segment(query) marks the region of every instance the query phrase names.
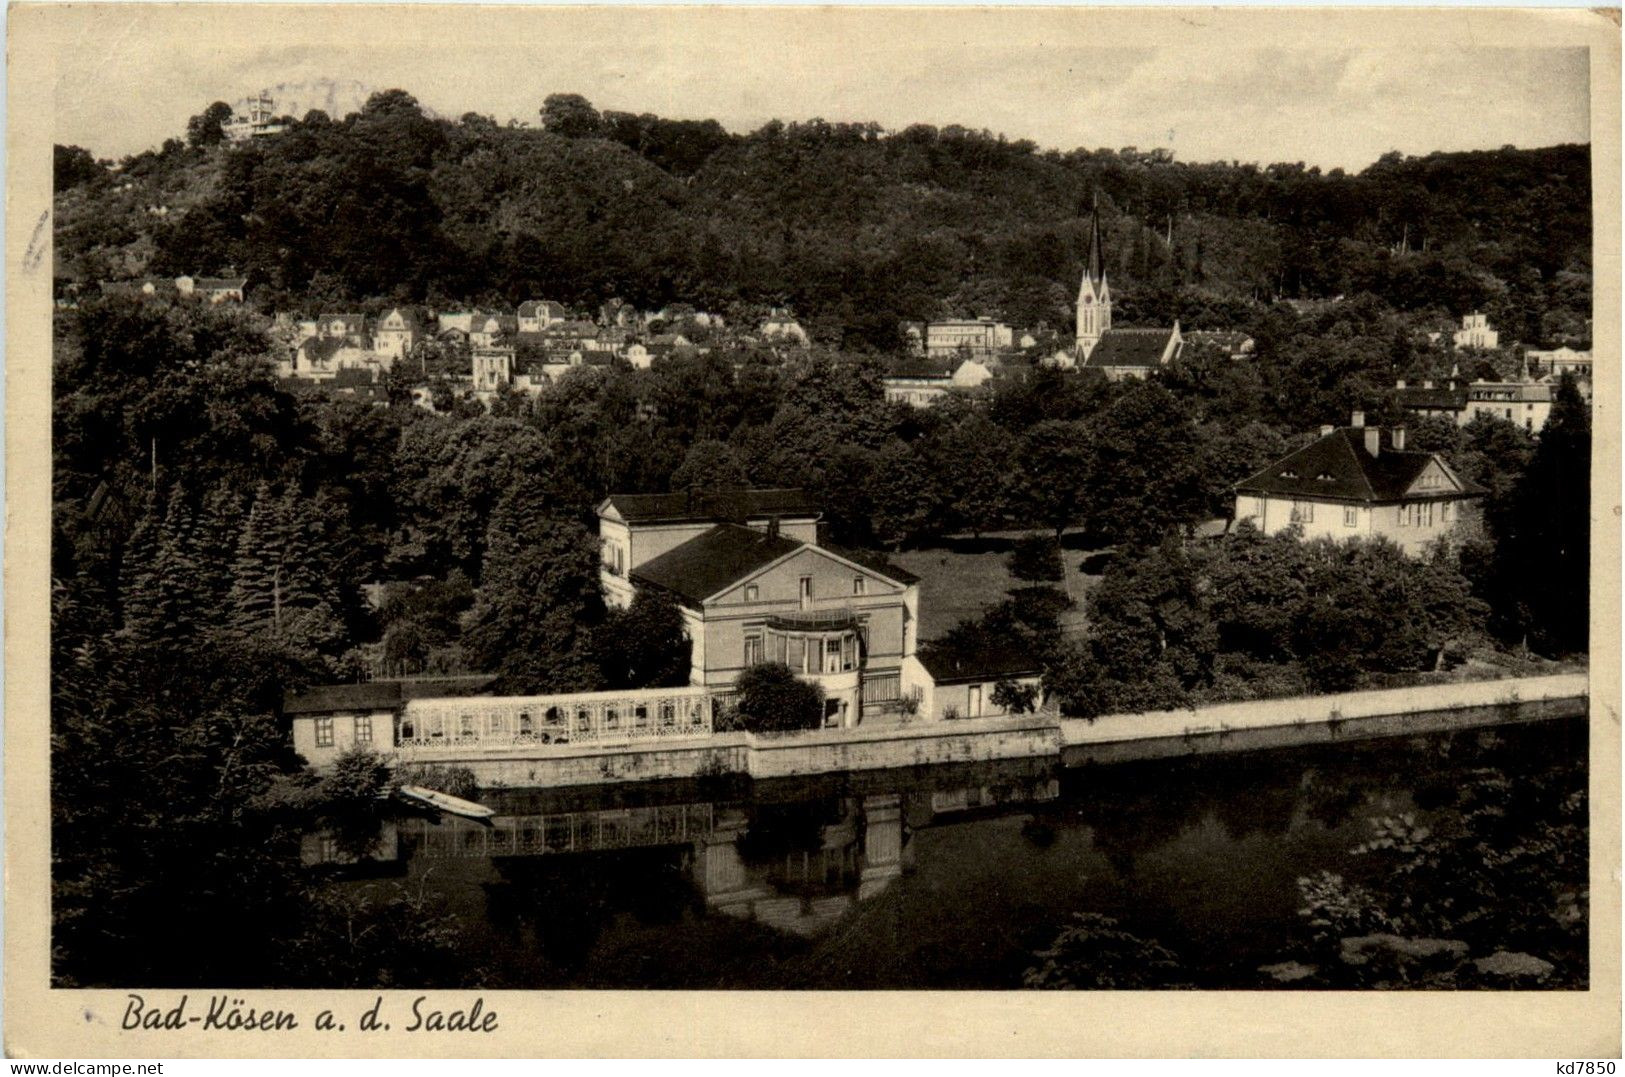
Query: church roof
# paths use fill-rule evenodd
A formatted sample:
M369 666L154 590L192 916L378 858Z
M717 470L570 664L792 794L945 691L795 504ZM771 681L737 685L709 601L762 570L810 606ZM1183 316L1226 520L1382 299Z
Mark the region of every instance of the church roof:
M1114 329L1105 331L1084 364L1090 368L1153 368L1162 365L1175 331L1171 328Z

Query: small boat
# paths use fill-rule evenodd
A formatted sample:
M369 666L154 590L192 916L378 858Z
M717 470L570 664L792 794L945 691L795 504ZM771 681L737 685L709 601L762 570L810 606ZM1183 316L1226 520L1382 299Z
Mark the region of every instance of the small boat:
M397 794L404 799L449 813L480 820L488 819L494 815L493 809L480 804L425 787L413 785L403 785L397 790Z

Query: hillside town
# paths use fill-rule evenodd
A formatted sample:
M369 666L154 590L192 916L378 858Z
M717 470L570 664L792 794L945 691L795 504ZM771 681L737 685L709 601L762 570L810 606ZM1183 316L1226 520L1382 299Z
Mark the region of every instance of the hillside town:
M51 538L53 740L56 983L233 981L295 986L832 986L813 948L888 908L904 938L980 858L1054 898L997 957L907 979L917 949L861 983L875 986L1584 987L1584 751L1590 609L1593 348L1589 145L1386 156L1357 173L1294 165L1188 164L1159 149L1053 151L966 128L776 121L746 135L707 121L598 110L579 94L548 95L534 124L432 114L402 89L376 93L348 116L289 115L270 90L194 115L186 136L116 162L57 146ZM1287 919L1242 958L1162 960L1154 922L1116 916L1143 896L1135 857L1202 830L1227 861L1313 824L1325 849L1359 848L1374 817L1398 849L1358 884L1306 862L1269 884ZM1514 862L1492 883L1524 904L1409 907L1406 886L1453 894L1461 864L1513 840L1570 855L1562 871ZM178 967L146 926L262 921L246 980L209 953ZM959 848L926 890L930 841L986 826L985 854ZM122 809L122 790L160 781L175 809ZM1121 888L1096 912L1071 880L1091 871ZM1515 819L1538 836L1473 831L1485 815ZM1332 930L1297 909L1355 908ZM1416 824L1413 803L1468 822Z

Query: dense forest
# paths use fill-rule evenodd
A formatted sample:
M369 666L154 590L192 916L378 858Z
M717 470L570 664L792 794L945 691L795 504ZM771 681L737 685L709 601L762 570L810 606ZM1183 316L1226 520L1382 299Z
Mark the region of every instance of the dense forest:
M1487 490L1483 538L1414 562L1386 544L1302 544L1247 533L1202 542L1196 527L1230 511L1232 484L1360 406L1376 424L1395 421L1394 378L1511 371L1512 351L1461 356L1429 344L1417 329L1476 304L1528 339L1579 338L1590 312L1585 147L1384 160L1356 177L1276 166L1188 165L1130 152L1054 154L971 131L773 124L747 136L551 99L539 129L429 119L397 91L342 121L312 113L276 139L227 147L208 112L180 139L110 167L79 148L58 148L57 260L65 281L236 268L252 278L247 307L82 291L56 311L53 364L52 683L54 922L59 983L336 983L461 983L445 921L407 899L385 908L340 907L284 870L313 818L362 813L380 776L364 768L318 777L300 769L278 714L284 689L370 675L479 669L514 691L627 687L680 681L687 659L675 609L652 601L609 612L599 596L592 506L607 493L749 484L806 486L823 505L826 541L883 553L1014 528L1039 536L1013 560L1010 600L937 642L950 648L993 635L1031 647L1069 712L1361 685L1445 667L1473 654L1568 656L1587 649L1590 418L1568 383L1540 439L1500 420L1415 424L1412 437ZM573 371L539 394L422 410L397 376L383 404L295 388L277 378L270 311L385 302L507 302L541 296L589 306L611 295L745 312L789 302L817 341L794 355L718 351ZM1113 279L1125 315L1246 329L1258 346L1245 362L1194 348L1153 381L1129 383L1012 362L986 394L924 410L886 402L881 381L899 317L958 312L1064 325L1084 234L1078 207L1097 190L1112 237ZM1056 561L1110 547L1082 638L1057 632ZM172 939L230 930L240 947L184 974L169 967ZM1347 296L1304 308L1274 298ZM164 798L129 799L156 782Z
M1372 294L1394 309L1443 325L1472 309L1485 309L1507 338L1542 344L1590 338L1589 146L1384 157L1356 175L1289 164L1180 163L1165 151L1050 149L960 127L915 126L891 133L874 124L776 121L739 136L714 123L598 111L575 94L548 97L536 126L502 126L472 113L455 122L429 118L406 92L387 91L343 119L311 112L282 135L237 146L221 142L219 104L194 119L186 137L111 165L79 147L58 147L57 265L62 282L92 282L141 274L243 273L267 310L378 302L513 304L539 297L592 308L613 294L650 310L676 300L747 319L769 305L789 305L818 342L851 350L895 350L899 319L991 315L1023 327L1068 326L1092 201L1099 198L1120 324L1163 324L1178 316L1187 328L1228 328L1272 301Z

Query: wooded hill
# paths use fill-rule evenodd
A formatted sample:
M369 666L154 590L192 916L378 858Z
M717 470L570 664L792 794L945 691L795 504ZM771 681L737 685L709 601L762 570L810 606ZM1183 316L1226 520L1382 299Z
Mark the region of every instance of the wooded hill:
M503 126L471 113L454 122L427 117L407 92L377 93L362 111L337 120L313 111L280 136L229 146L207 111L178 139L109 167L78 147L57 148L57 267L62 282L233 271L249 276L256 302L281 310L371 299L453 305L547 298L590 307L613 295L652 309L674 299L749 319L767 305L788 304L818 341L848 349L896 349L898 320L988 314L1022 326L1069 326L1092 200L1098 195L1120 325L1181 319L1188 328L1240 325L1268 301L1374 294L1396 309L1445 320L1482 308L1507 338L1542 344L1589 339L1591 256L1589 146L1384 157L1356 175L1289 164L1183 163L1161 150L1051 150L968 128L777 121L735 136L716 123L599 112L574 94L549 97L538 127Z

